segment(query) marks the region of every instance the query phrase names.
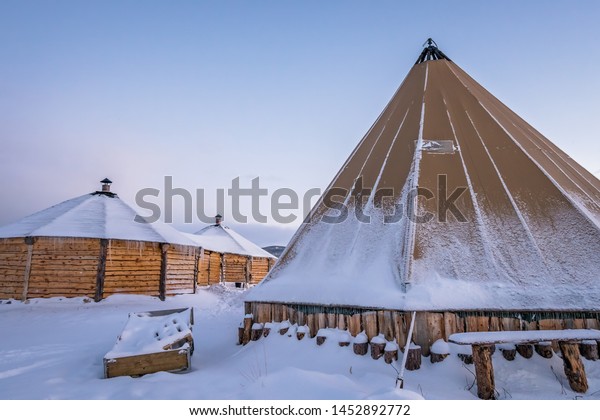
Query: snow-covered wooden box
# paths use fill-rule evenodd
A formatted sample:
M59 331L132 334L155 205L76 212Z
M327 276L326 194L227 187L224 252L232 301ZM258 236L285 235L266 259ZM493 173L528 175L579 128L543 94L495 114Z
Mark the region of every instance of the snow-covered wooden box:
M104 374L105 378L120 376L136 376L163 371L173 372L186 370L191 367L191 356L194 348L192 332L193 320L193 308L181 308L179 309L134 313L130 313L128 321L114 346L104 357Z

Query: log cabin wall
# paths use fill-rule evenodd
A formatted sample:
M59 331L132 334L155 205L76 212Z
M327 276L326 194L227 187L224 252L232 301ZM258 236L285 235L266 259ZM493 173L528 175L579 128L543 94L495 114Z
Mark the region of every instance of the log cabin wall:
M224 254L223 259L223 281L228 282L246 282L247 278L247 260L253 258L248 256L243 255L231 254Z
M210 257L211 252L206 250L202 250L199 260L198 264L197 281L197 286L208 286L209 284Z
M432 343L439 339L447 340L451 334L461 332L534 330L553 329L600 329L600 312L526 312L417 312L413 334L413 342L421 346L423 355L428 357ZM394 340L401 348L405 346L412 313L389 310L371 310L359 308L346 308L272 303L246 302L245 307L246 314L252 314L254 322L260 323L288 321L293 324L309 326L311 338L322 328L337 328L348 331L354 336L364 330L369 339L382 333L388 341Z
M103 297L118 293L127 294L141 294L155 296L159 296L159 289L161 269L161 248L159 243L138 242L119 240L110 240L107 253Z
M93 297L96 289L96 280L98 265L98 258L100 251L100 243L99 239L75 238L59 238L41 237L34 240L29 280L28 285L27 298L55 297L62 296L67 297L88 296Z
M267 274L274 263L272 259L264 257L253 257L251 267L251 279L250 284L258 284Z
M0 239L0 299L20 299L23 293L24 279L27 261L28 247L23 238Z
M196 262L200 255L196 248L183 246L177 246L171 245L167 252L166 290L166 295L171 295L189 293L195 293L194 283L196 266Z
M16 238L0 239L0 299L16 299L83 296L94 297L97 301L116 293L149 295L156 296L160 295L161 262L161 244L146 242L89 238L71 238L37 237L35 238ZM165 294L195 293L195 278L200 265L200 254L198 248L190 246L162 245L166 250Z

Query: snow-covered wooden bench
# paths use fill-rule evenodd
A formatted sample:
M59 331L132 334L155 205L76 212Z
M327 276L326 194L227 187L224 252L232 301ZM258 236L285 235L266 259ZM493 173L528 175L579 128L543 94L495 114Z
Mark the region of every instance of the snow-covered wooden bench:
M193 308L182 308L178 309L133 313L129 313L129 318L115 345L104 357L104 372L106 378L121 376L136 376L163 371L173 372L186 370L191 367L191 356L193 352L193 341L192 330L193 320Z
M558 341L563 360L565 373L573 390L577 392L587 392L588 385L584 367L580 359L578 343L587 340L600 340L600 330L569 329L567 330L512 331L482 332L458 333L450 335L449 342L461 345L471 345L475 367L478 395L482 399L495 399L495 389L493 367L491 358L493 345L507 343L518 344L532 344L550 341Z

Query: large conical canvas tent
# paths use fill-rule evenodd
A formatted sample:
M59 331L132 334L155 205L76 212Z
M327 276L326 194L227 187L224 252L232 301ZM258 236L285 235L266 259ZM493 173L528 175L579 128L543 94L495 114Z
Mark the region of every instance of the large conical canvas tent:
M600 307L600 181L493 96L439 50L431 40L391 100L342 167L269 275L247 297L246 310L261 322L288 317L302 324L328 319L331 326L346 328L351 318L376 312L378 331L404 339L408 311L418 311L416 341L423 345L456 331L597 326ZM309 325L311 331L324 325Z

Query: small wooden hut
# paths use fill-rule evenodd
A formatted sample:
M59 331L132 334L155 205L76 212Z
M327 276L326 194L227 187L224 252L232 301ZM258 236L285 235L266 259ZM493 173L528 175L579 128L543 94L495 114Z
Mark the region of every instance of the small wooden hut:
M110 190L111 180L103 179L102 190L71 199L39 212L14 223L0 228L0 299L20 299L62 296L66 297L87 296L92 297L97 301L115 293L143 294L161 297L183 293L193 293L196 288L195 278L197 273L201 252L197 245L182 233L167 225L147 222Z
M381 334L405 347L412 314L416 313L413 340L427 356L431 343L457 332L583 328L600 328L600 181L498 100L446 56L430 41L385 109L349 157L267 277L246 296L246 311L257 323L288 321L308 326L312 334L325 327L348 329L354 336L364 330L369 339Z
M261 248L229 227L221 224L221 216L217 214L215 224L206 227L194 234L186 235L203 249L203 255L199 263L197 285L204 286L217 283L230 282L246 286L259 283L267 274L276 261L276 257Z

